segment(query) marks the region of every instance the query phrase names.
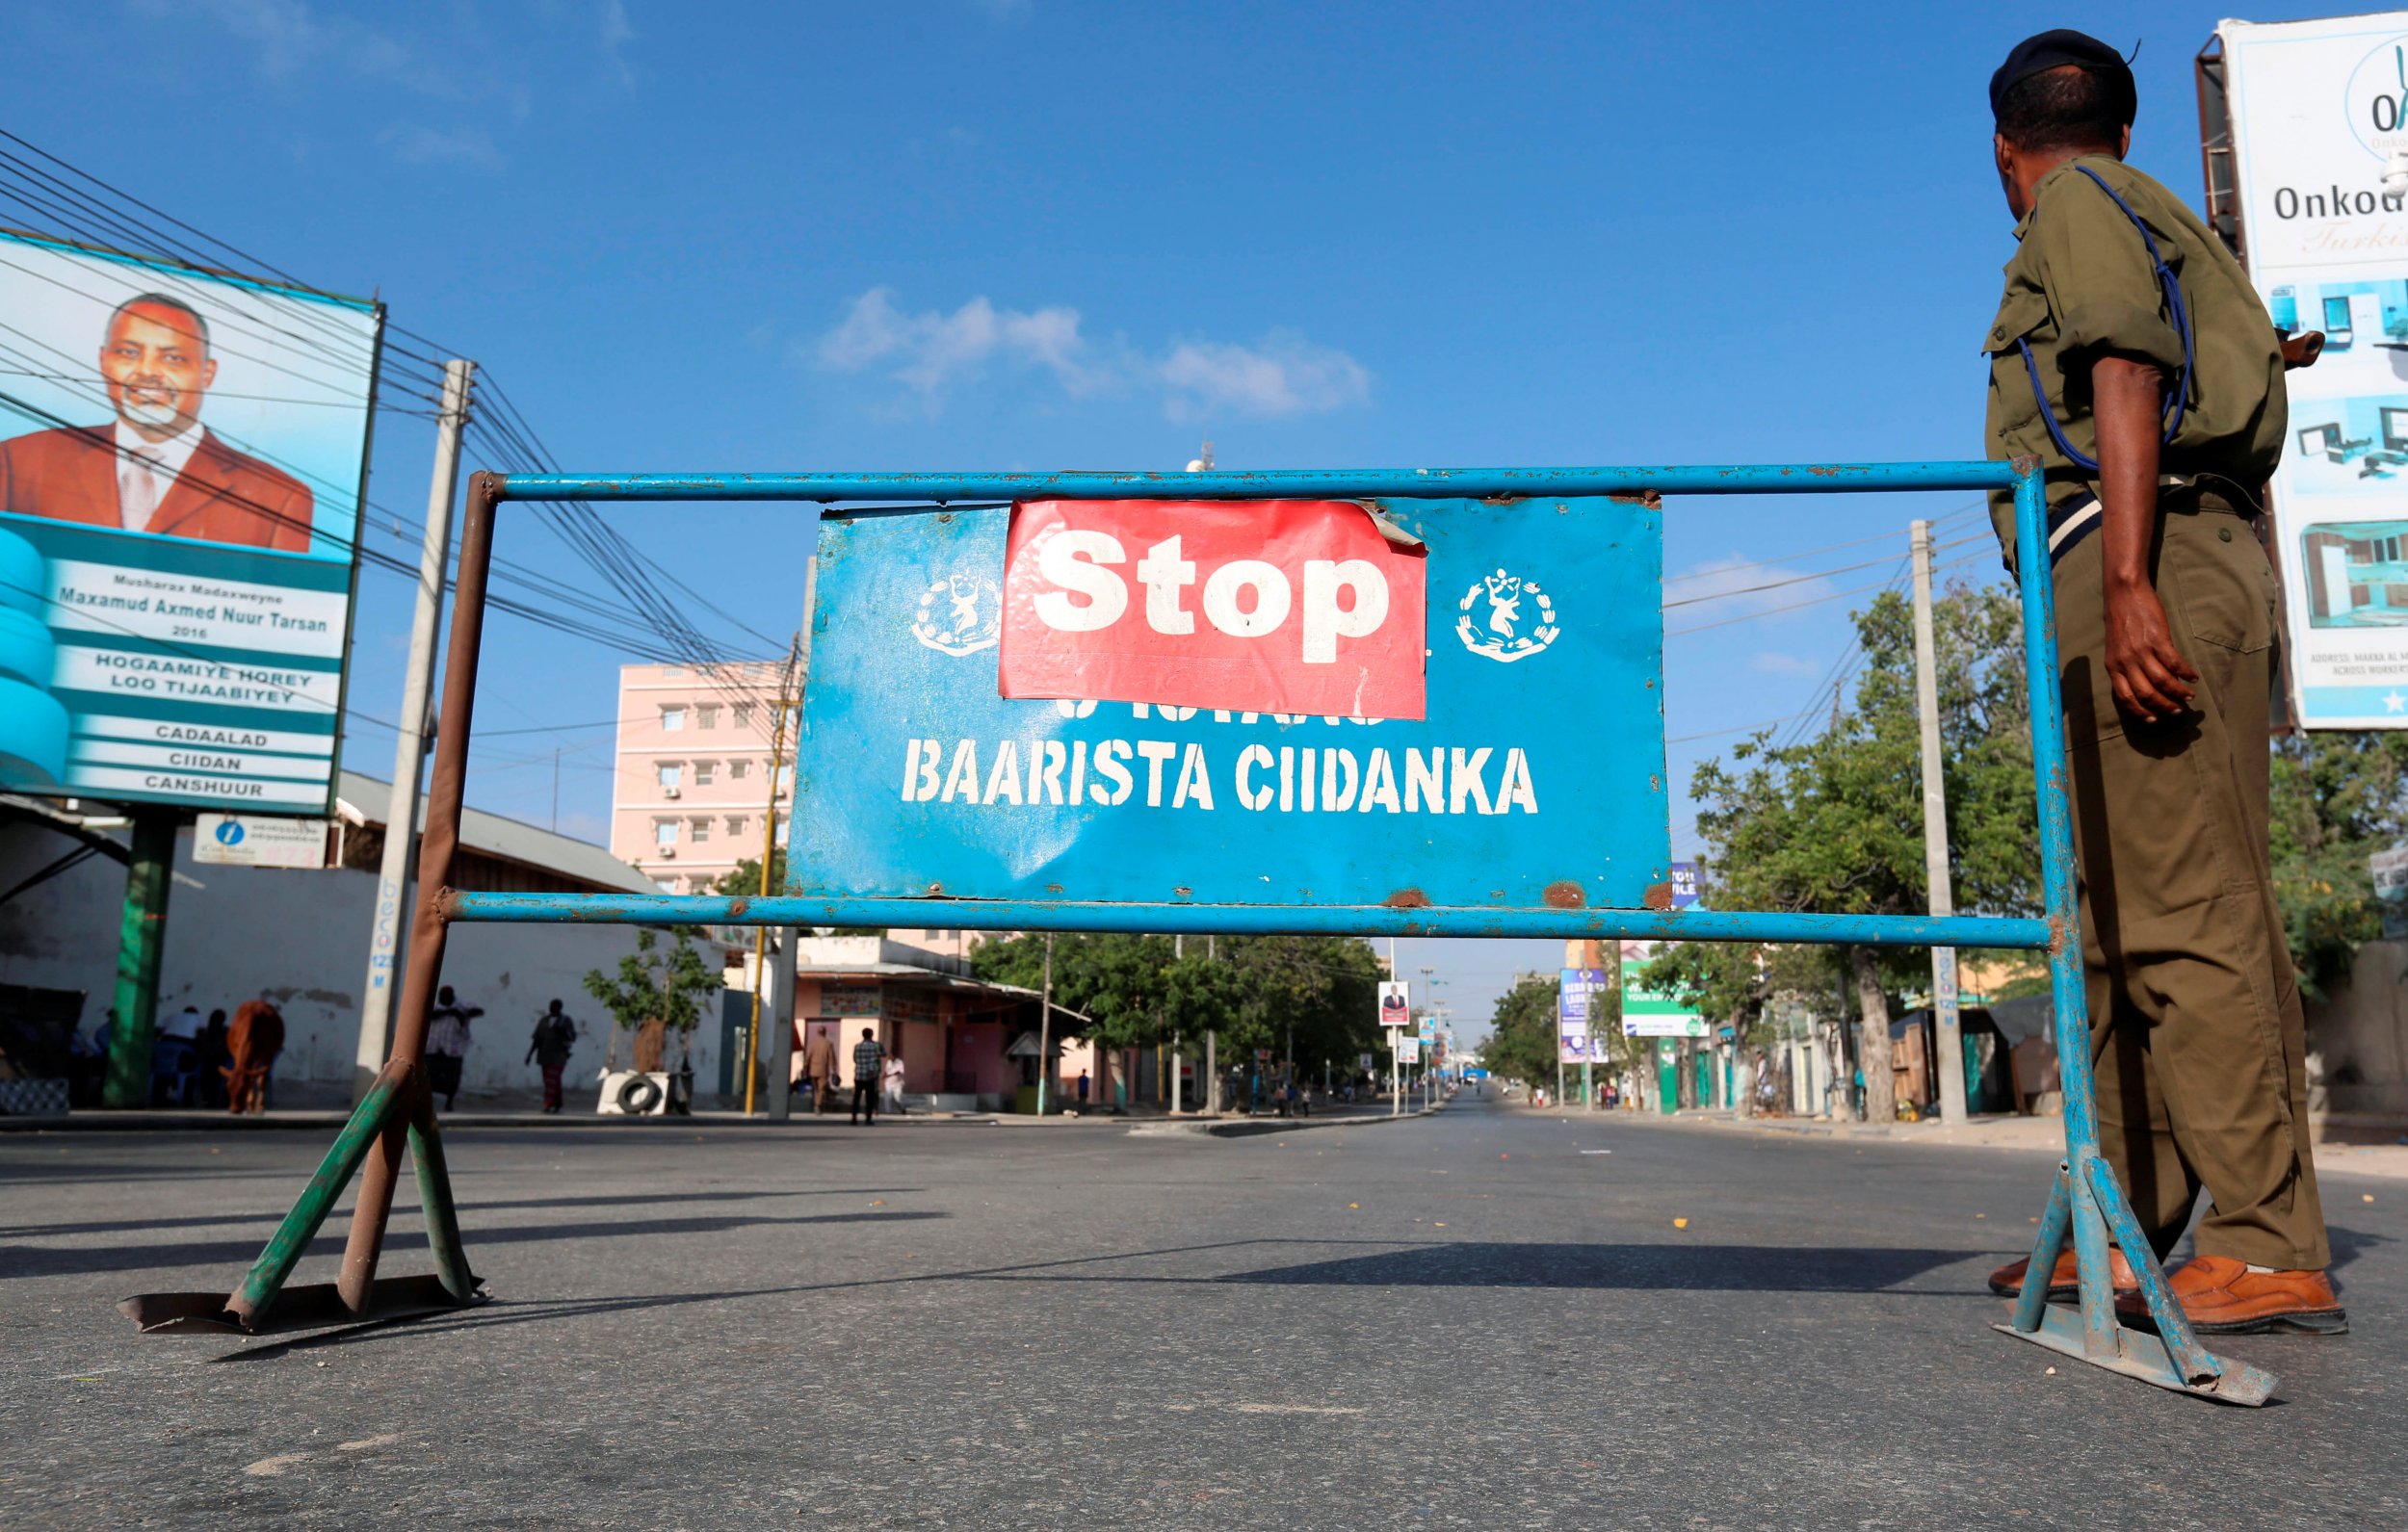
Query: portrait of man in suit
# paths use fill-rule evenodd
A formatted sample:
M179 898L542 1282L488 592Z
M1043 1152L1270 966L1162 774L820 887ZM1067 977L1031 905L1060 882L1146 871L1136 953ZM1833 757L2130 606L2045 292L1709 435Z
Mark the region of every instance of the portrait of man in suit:
M46 428L0 442L0 510L104 527L290 552L309 548L314 497L301 480L229 446L201 424L199 416L218 371L205 318L187 300L147 292L119 303L111 315L97 361L115 419L109 425Z

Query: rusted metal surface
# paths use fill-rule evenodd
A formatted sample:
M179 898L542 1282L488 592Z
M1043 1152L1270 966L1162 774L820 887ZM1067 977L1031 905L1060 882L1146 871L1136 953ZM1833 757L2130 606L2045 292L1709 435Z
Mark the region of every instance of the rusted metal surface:
M1008 501L1022 499L1529 498L1549 496L1776 493L1805 491L2012 488L2015 472L2004 463L1942 462L1758 465L1453 468L1237 472L1106 471L998 473L930 473L510 475L503 484L504 499L537 501L739 501L894 502Z
M1603 907L1450 907L1431 904L1423 891L1407 887L1371 905L1230 905L1165 901L1137 904L1052 900L534 894L443 891L436 900L447 920L500 923L571 923L955 926L968 929L1086 931L1175 930L1192 934L1314 934L1580 938L1613 937L1669 941L1842 943L1883 947L1973 946L2045 950L2051 936L2045 920L2019 918L1843 915Z

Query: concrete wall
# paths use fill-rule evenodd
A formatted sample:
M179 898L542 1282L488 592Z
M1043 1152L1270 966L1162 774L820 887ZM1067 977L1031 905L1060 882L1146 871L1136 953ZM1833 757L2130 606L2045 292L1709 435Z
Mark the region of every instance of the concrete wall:
M354 870L297 871L194 865L189 828L181 832L168 915L159 1002L164 1015L191 1003L204 1013L260 995L279 1005L289 1039L275 1075L278 1106L325 1104L349 1099L376 874ZM610 1026L580 982L591 968L612 969L636 944L633 930L621 927L457 925L449 941L444 974L465 1001L484 1008L464 1071L463 1104L475 1097L539 1092L540 1074L522 1061L536 1014L554 997L580 1022L581 1042L569 1064L571 1084L591 1079L602 1064ZM123 904L124 869L115 862L96 857L0 907L0 982L87 991L82 1027L89 1036L113 1004L118 936ZM71 847L69 842L44 829L0 826L0 887L11 886ZM716 1080L719 1035L715 1005L694 1036L694 1067L706 1092ZM617 1055L624 1066L632 1050L623 1040Z
M2348 981L2333 986L2325 1000L2307 1006L2311 1110L2408 1115L2408 942L2377 941L2360 948Z

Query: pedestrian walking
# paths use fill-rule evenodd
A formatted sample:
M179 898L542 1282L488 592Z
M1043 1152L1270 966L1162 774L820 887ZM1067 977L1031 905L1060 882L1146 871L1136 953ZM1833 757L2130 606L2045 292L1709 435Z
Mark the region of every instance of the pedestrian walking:
M865 1026L852 1052L853 1065L853 1080L851 1116L852 1124L874 1126L880 1086L884 1050L877 1038L874 1028Z
M904 1062L898 1052L888 1053L881 1067L880 1077L884 1109L895 1115L904 1115L903 1097L905 1078Z
M802 1061L801 1084L811 1103L811 1111L817 1115L828 1104L838 1084L839 1065L836 1040L831 1030L814 1031L806 1042L800 1056Z
M438 1003L432 1010L426 1044L426 1061L431 1093L444 1096L444 1110L451 1111L461 1083L465 1055L471 1044L471 1023L483 1013L483 1008L459 1004L451 986L445 985L438 990Z
M563 1107L563 1085L564 1067L574 1048L576 1030L574 1021L563 1014L562 1000L555 999L549 1001L548 1009L536 1022L525 1062L535 1062L540 1069L543 1088L543 1113L559 1114Z
M1090 1093L1090 1077L1088 1071L1083 1067L1076 1079L1075 1084L1076 1099L1082 1109L1087 1104Z
M2290 430L2282 348L2266 310L2232 254L2178 195L2124 163L2137 108L2133 75L2116 50L2080 33L2055 30L2021 42L1990 80L1996 167L2019 242L1984 348L1989 361L1987 450L1995 460L2038 456L2044 468L2101 1147L2159 1259L2183 1235L2203 1184L2213 1204L2196 1227L2194 1259L2170 1277L2192 1326L2208 1334L2345 1331L2344 1314L2325 1273L2330 1255L2308 1133L2303 1012L2270 871L2268 722L2276 673L2278 588L2260 540L2264 492ZM2015 557L2012 496L1993 496L1993 519L2011 566ZM2073 1294L2077 1268L2070 1251L2050 1275L2053 1295ZM2015 1292L2027 1261L1992 1274L1994 1289ZM2119 1308L2141 1316L2127 1270Z
M275 1059L284 1046L287 1031L279 1010L262 998L240 1004L226 1031L228 1060L223 1073L227 1109L234 1115L258 1114L265 1110Z

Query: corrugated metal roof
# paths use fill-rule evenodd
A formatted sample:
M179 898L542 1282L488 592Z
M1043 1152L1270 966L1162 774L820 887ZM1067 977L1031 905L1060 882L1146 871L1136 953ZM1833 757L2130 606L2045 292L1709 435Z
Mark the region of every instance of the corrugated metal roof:
M647 894L660 893L658 884L601 846L469 807L463 810L460 836L462 847L615 890ZM391 783L343 769L338 782L338 813L353 822L384 827L390 798ZM423 825L424 799L419 810Z

